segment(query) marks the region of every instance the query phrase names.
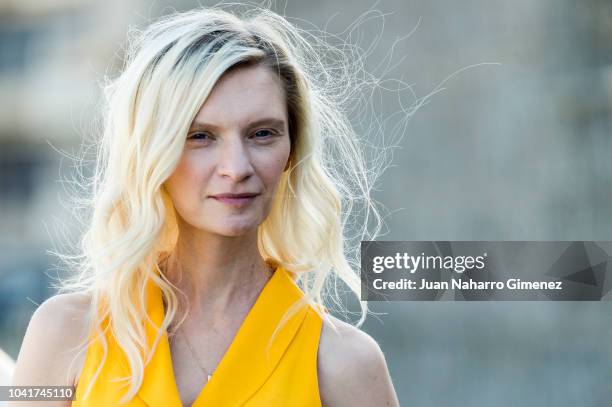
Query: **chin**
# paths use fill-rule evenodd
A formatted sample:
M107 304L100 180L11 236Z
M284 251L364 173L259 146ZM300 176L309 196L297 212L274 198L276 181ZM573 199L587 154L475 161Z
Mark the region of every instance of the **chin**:
M229 237L233 237L242 236L253 232L257 230L258 224L249 222L247 223L240 223L232 224L229 222L224 225L216 229L217 234Z

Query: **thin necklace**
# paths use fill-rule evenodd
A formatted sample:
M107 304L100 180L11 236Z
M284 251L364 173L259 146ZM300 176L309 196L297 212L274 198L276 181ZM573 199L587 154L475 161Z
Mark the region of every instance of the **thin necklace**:
M212 375L203 367L192 346L187 336L182 331L180 325L177 329L177 338L179 333L182 333L183 338L184 337L190 351L196 362L198 366L207 377L207 382L211 380ZM275 268L271 264L267 264L270 274L267 279L268 281L274 273ZM167 264L169 256L164 259L165 272L167 272ZM213 372L214 374L214 369Z
M207 382L210 381L212 374L209 374L207 370L202 366L194 350L189 341L188 337L183 332L182 336L184 337L189 349L197 363L199 367L207 377ZM182 329L179 327L177 330L182 332Z

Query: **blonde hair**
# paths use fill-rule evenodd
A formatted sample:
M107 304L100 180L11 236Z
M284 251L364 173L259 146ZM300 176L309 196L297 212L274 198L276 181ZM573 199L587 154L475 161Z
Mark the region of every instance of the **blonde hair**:
M106 104L103 135L97 150L95 170L90 179L91 194L81 204L92 211L78 252L75 256L58 254L76 273L60 282L59 291L90 293L89 326L105 344L104 331L109 329L124 352L131 368L130 385L123 400L129 400L136 394L143 380L144 368L161 336L177 317L177 289L159 271L160 254L171 251L177 238L177 227L172 203L163 186L181 157L188 128L217 81L229 70L245 64L263 64L278 73L286 91L291 142L290 167L283 173L269 216L258 228L258 247L263 258L294 273L308 303L324 318L325 311L315 305L343 307L338 290L339 279L360 299L359 242L376 238L383 224L380 212L370 194L376 179L383 169L380 161L370 164L364 155L361 139L349 122L346 105L354 102L354 87L370 85L369 78L359 78L363 72L359 55L334 46L298 28L279 15L265 8L249 8L242 17L214 6L164 16L142 31L133 31L128 42L126 62L121 74L105 85ZM145 326L140 321L151 321L145 311L145 286L150 278L159 286L168 308L152 349L147 349ZM360 301L361 313L357 326L361 326L368 311L367 301ZM301 306L295 303L284 321ZM108 316L111 324L103 329L102 323ZM374 232L368 231L373 220Z

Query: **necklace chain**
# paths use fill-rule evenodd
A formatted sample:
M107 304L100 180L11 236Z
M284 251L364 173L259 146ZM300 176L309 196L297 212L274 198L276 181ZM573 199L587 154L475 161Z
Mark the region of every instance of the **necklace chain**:
M193 356L199 368L203 371L206 376L208 382L211 378L212 374L208 373L208 372L201 364L198 357L195 352L187 336L183 333L182 333L183 337L184 337L189 349ZM179 326L178 331L182 332L182 329Z
M202 366L198 357L187 336L183 331L180 326L177 329L177 337L180 332L184 338L188 347L198 366L207 377L207 382L211 380L212 375ZM268 263L267 265L271 276L274 273L274 267ZM164 259L164 268L167 273L167 265L169 258L169 256ZM268 276L268 280L269 278L270 276ZM213 372L214 374L214 369Z

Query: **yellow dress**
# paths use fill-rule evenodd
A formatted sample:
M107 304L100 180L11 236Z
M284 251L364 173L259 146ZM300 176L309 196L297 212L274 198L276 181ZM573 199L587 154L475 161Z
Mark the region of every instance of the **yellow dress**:
M204 386L191 407L212 407L235 406L264 407L277 406L321 407L317 377L317 352L323 319L309 306L302 307L280 330L270 346L269 359L265 352L268 341L286 310L304 294L296 284L291 273L278 266L244 320L232 342L210 379ZM97 341L90 344L76 390L76 395L72 405L78 407L105 407L121 405L119 401L127 389L126 385L111 379L129 375L129 363L107 329L108 353L107 360L87 399L83 400L84 393L103 356L102 345ZM168 338L164 332L150 362L145 368L143 383L136 396L122 406L132 407L182 407L174 375ZM160 288L151 282L147 289L147 312L157 326L161 326L165 312ZM148 341L152 345L156 332L151 325L147 324Z

